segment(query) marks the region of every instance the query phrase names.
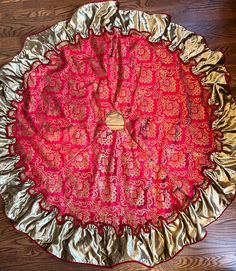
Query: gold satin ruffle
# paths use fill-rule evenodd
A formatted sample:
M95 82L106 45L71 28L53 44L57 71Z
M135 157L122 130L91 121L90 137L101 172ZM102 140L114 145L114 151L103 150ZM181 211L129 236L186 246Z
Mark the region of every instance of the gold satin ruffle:
M136 261L149 266L153 266L172 257L185 246L203 239L206 233L205 227L217 218L231 202L236 192L236 109L235 104L227 88L227 80L228 74L222 63L223 56L221 52L210 51L203 38L170 21L169 16L162 14L150 15L144 12L132 10L120 10L115 0L84 5L77 10L69 21L63 21L36 35L29 36L25 41L22 51L0 69L0 117L0 191L5 202L5 210L9 219L13 220L16 229L27 234L35 241L49 252L58 257L68 261L93 264L103 266L110 266L127 261ZM223 136L221 140L223 151L212 153L211 158L215 163L215 169L204 170L205 175L211 178L211 183L206 189L200 188L200 196L197 201L191 203L187 209L179 213L179 218L168 224L164 222L159 229L152 227L150 233L141 232L139 236L133 236L130 228L126 227L122 236L117 236L112 227L105 226L103 237L99 234L97 228L92 224L84 228L74 226L72 217L66 215L64 223L60 224L55 220L59 210L45 211L39 206L44 197L40 194L33 197L26 191L34 185L33 180L29 180L24 183L20 181L19 174L24 168L14 168L15 163L19 160L18 156L12 157L9 153L8 145L14 143L15 139L8 136L5 125L14 124L14 120L8 117L8 110L15 110L10 101L20 101L23 97L16 92L23 87L23 76L37 59L43 63L48 61L43 55L49 50L57 51L56 45L63 41L74 42L75 34L79 34L82 38L87 38L91 29L96 35L101 35L104 29L112 33L114 27L120 28L123 34L128 35L132 30L149 33L146 38L151 42L170 41L169 50L173 51L177 49L181 50L180 58L185 62L193 59L196 64L193 68L193 73L197 75L205 74L201 81L206 90L211 92L210 103L217 106L216 114L217 119L213 124L213 128L222 131Z

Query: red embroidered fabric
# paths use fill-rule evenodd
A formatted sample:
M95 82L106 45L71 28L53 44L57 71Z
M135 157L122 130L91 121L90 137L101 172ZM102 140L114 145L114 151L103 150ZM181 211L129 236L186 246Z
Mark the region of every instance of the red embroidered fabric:
M182 64L177 53L171 53L163 43L150 43L144 35L133 34L128 36L123 36L117 32L112 34L106 32L100 36L91 35L86 39L76 37L76 44L68 43L60 46L59 53L49 53L49 64L34 65L28 75L22 101L17 104L16 119L12 133L16 139L13 151L21 156L21 160L27 167L22 182L30 177L35 183L34 191L43 193L46 202L59 208L61 215L66 214L72 215L83 225L87 223L110 224L119 232L123 225L129 225L135 230L150 223L155 225L160 217L168 218L174 211L179 210L193 197L197 187L203 183L202 168L212 166L208 155L216 148L211 123L212 108L207 104L208 94L202 88L197 77L191 73L191 65ZM113 131L106 125L105 120L108 113L114 111L121 113L125 121L124 129Z

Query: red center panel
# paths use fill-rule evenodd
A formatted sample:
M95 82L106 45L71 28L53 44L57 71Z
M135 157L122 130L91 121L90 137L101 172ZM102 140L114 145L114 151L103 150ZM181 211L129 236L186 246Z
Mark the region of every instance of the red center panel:
M181 209L194 194L197 186L201 185L204 178L201 171L205 167L213 166L208 154L215 150L214 133L211 128L212 108L207 104L208 94L201 86L198 78L191 73L191 66L183 64L176 53L171 53L163 43L150 43L145 36L133 34L128 36L123 36L118 33L112 34L106 32L100 36L91 35L88 39L79 38L75 44L67 44L60 47L59 54L52 53L48 64L33 65L27 80L27 87L23 92L24 99L17 106L16 116L17 120L13 127L13 134L16 139L13 151L21 156L21 160L28 166L22 181L30 177L35 183L34 191L43 193L46 202L59 208L61 215L66 214L72 215L84 225L88 223L102 223L111 224L119 233L123 225L130 225L134 231L148 223L156 224L160 217L167 218L175 211ZM105 124L106 116L113 111L120 112L124 118L125 129L113 131Z

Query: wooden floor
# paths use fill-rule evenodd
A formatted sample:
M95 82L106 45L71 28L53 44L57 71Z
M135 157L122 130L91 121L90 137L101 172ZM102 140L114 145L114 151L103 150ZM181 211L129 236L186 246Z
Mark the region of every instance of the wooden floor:
M126 9L137 9L152 13L166 13L172 15L172 21L182 25L193 31L205 37L209 46L213 49L219 49L225 51L226 65L233 78L231 83L234 95L236 95L236 0L161 0L120 0L120 7ZM0 0L0 66L8 61L21 49L23 40L29 33L38 32L54 24L59 21L70 18L77 7L91 1L73 0ZM152 269L134 263L130 264L123 264L113 268L112 270L121 271L159 270L176 271L182 270L191 271L210 271L227 270L231 271L236 270L236 202L234 202L217 221L208 227L208 236L204 241L186 248L175 258ZM106 269L85 265L66 263L48 254L23 234L15 232L10 222L6 217L4 213L4 206L1 198L0 200L0 271L77 271L108 270Z

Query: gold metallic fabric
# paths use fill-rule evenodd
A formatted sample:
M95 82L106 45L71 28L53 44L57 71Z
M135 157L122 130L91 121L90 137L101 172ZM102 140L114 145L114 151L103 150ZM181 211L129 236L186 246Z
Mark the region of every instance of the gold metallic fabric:
M172 257L186 245L194 243L204 238L206 231L205 227L217 218L231 202L235 194L236 184L236 108L227 86L227 72L222 63L223 56L221 52L216 52L209 49L203 38L170 21L169 16L162 14L150 15L144 12L133 10L120 10L115 0L84 5L77 10L70 20L60 22L48 29L36 35L29 36L25 41L22 51L0 69L0 190L5 203L5 211L9 219L13 220L16 229L27 234L35 241L49 252L58 257L68 261L93 264L103 266L110 266L127 261L136 261L149 266L153 266ZM178 218L168 224L164 222L159 228L152 227L150 233L141 232L138 236L133 236L131 230L127 225L122 236L117 235L112 227L105 226L104 235L100 235L96 227L92 224L84 228L74 226L72 217L67 216L65 222L61 224L56 220L57 211L56 207L53 211L43 211L39 205L43 197L40 193L34 197L27 192L33 185L33 181L29 180L23 183L19 180L19 173L25 169L13 167L20 158L10 156L8 146L16 140L7 134L6 125L15 121L8 117L8 110L15 110L10 101L19 101L23 98L17 91L23 87L23 76L36 60L47 63L44 53L50 50L57 51L56 45L63 41L74 42L75 34L80 34L83 38L88 37L90 29L98 36L105 30L113 32L114 27L121 29L123 35L129 35L130 31L135 30L146 35L149 42L170 41L169 52L181 49L180 58L185 62L194 60L195 64L192 70L195 75L204 75L201 80L202 85L211 95L209 102L217 107L215 114L217 118L213 123L213 128L222 131L221 143L223 147L222 151L212 153L211 160L215 162L215 168L203 171L205 175L211 178L211 184L205 189L201 188L199 197L190 203L189 207L185 210L180 212Z

